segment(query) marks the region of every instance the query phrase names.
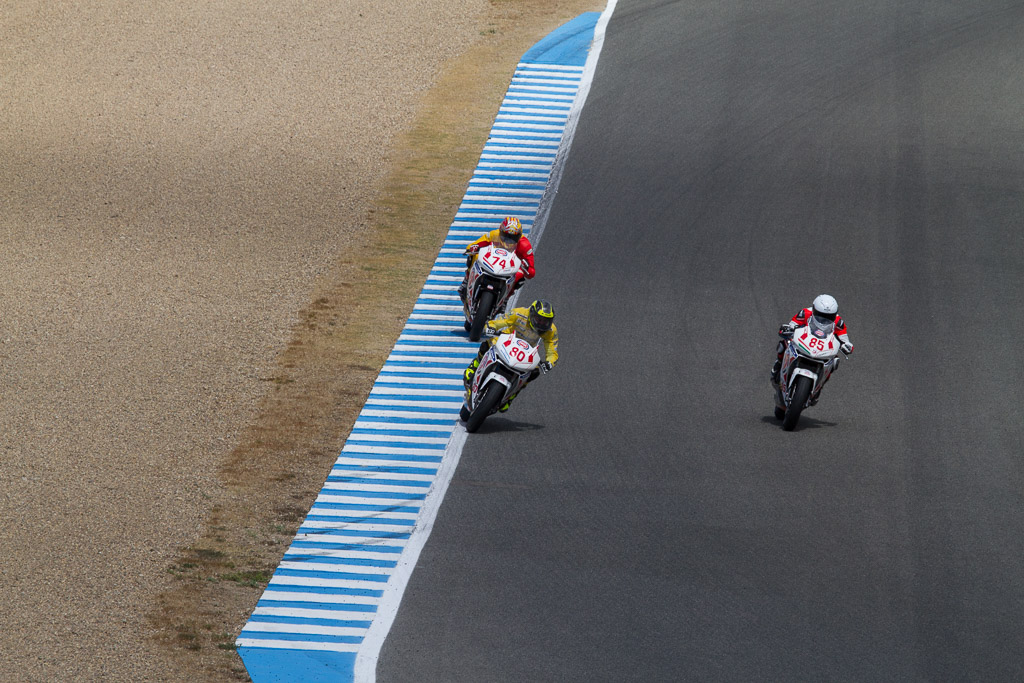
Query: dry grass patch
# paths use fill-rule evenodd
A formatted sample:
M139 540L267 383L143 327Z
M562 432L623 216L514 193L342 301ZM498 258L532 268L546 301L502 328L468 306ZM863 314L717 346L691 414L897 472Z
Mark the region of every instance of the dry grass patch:
M248 679L232 644L326 478L383 363L404 324L460 202L518 58L540 38L583 11L604 8L589 0L494 0L479 42L447 66L439 82L425 97L413 126L396 145L390 176L366 218L364 231L328 275L319 282L308 306L299 313L288 345L280 354L257 415L219 471L223 489L212 506L201 536L167 571L174 577L172 588L157 596L150 618L171 667L199 680Z

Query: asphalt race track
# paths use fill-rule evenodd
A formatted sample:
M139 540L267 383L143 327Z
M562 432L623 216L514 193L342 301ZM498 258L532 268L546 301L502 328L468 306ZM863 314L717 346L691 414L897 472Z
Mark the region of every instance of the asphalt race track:
M1024 672L1024 144L1024 3L1007 0L960 2L811 0L719 3L619 0L537 259L538 276L525 290L526 300L545 295L556 305L563 361L522 395L508 414L491 418L469 442L379 660L379 681L818 680L1023 680ZM836 295L856 349L791 434L774 419L768 378L778 325L823 291Z

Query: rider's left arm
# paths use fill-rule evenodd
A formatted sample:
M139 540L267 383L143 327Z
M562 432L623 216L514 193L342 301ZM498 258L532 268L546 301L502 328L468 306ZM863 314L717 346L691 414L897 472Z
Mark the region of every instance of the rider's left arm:
M521 237L517 253L525 264L526 276L527 280L533 278L535 274L534 259L534 251L531 244L526 237Z
M545 360L553 366L557 362L558 356L557 348L558 346L558 341L557 328L552 324L551 330L541 337L545 344Z
M839 339L840 343L849 344L852 348L852 344L849 339L847 327L844 320L841 316L838 316L836 320L834 332L835 336Z

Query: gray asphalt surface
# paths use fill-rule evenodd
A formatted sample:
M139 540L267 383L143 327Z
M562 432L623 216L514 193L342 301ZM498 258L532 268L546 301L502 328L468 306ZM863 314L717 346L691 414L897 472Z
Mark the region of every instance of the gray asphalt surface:
M714 3L619 0L596 76L525 299L544 295L555 303L563 361L470 440L380 657L379 681L797 680L1024 680L1024 352L1024 39L1024 3L995 0L964 3L811 1ZM857 349L791 434L774 421L768 377L778 325L822 291L836 295Z

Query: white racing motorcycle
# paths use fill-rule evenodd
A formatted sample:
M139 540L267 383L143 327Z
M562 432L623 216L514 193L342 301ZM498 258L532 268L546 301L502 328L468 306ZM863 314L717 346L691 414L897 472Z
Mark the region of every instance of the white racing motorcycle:
M486 322L498 316L505 306L514 290L516 273L522 268L522 262L513 250L507 249L500 244L492 244L480 250L477 257L470 270L464 307L466 319L465 328L469 333L470 341L479 341Z
M540 365L542 358L538 343L534 344L512 333L500 334L497 340L484 355L467 390L465 401L459 416L466 424L466 432L475 433L487 417L497 411L502 404L525 387L531 373Z
M794 329L784 353L778 383L775 387L775 417L783 421L783 429L790 432L794 429L804 408L816 404L823 386L838 365L841 344L834 334L834 324L812 316L806 326Z

